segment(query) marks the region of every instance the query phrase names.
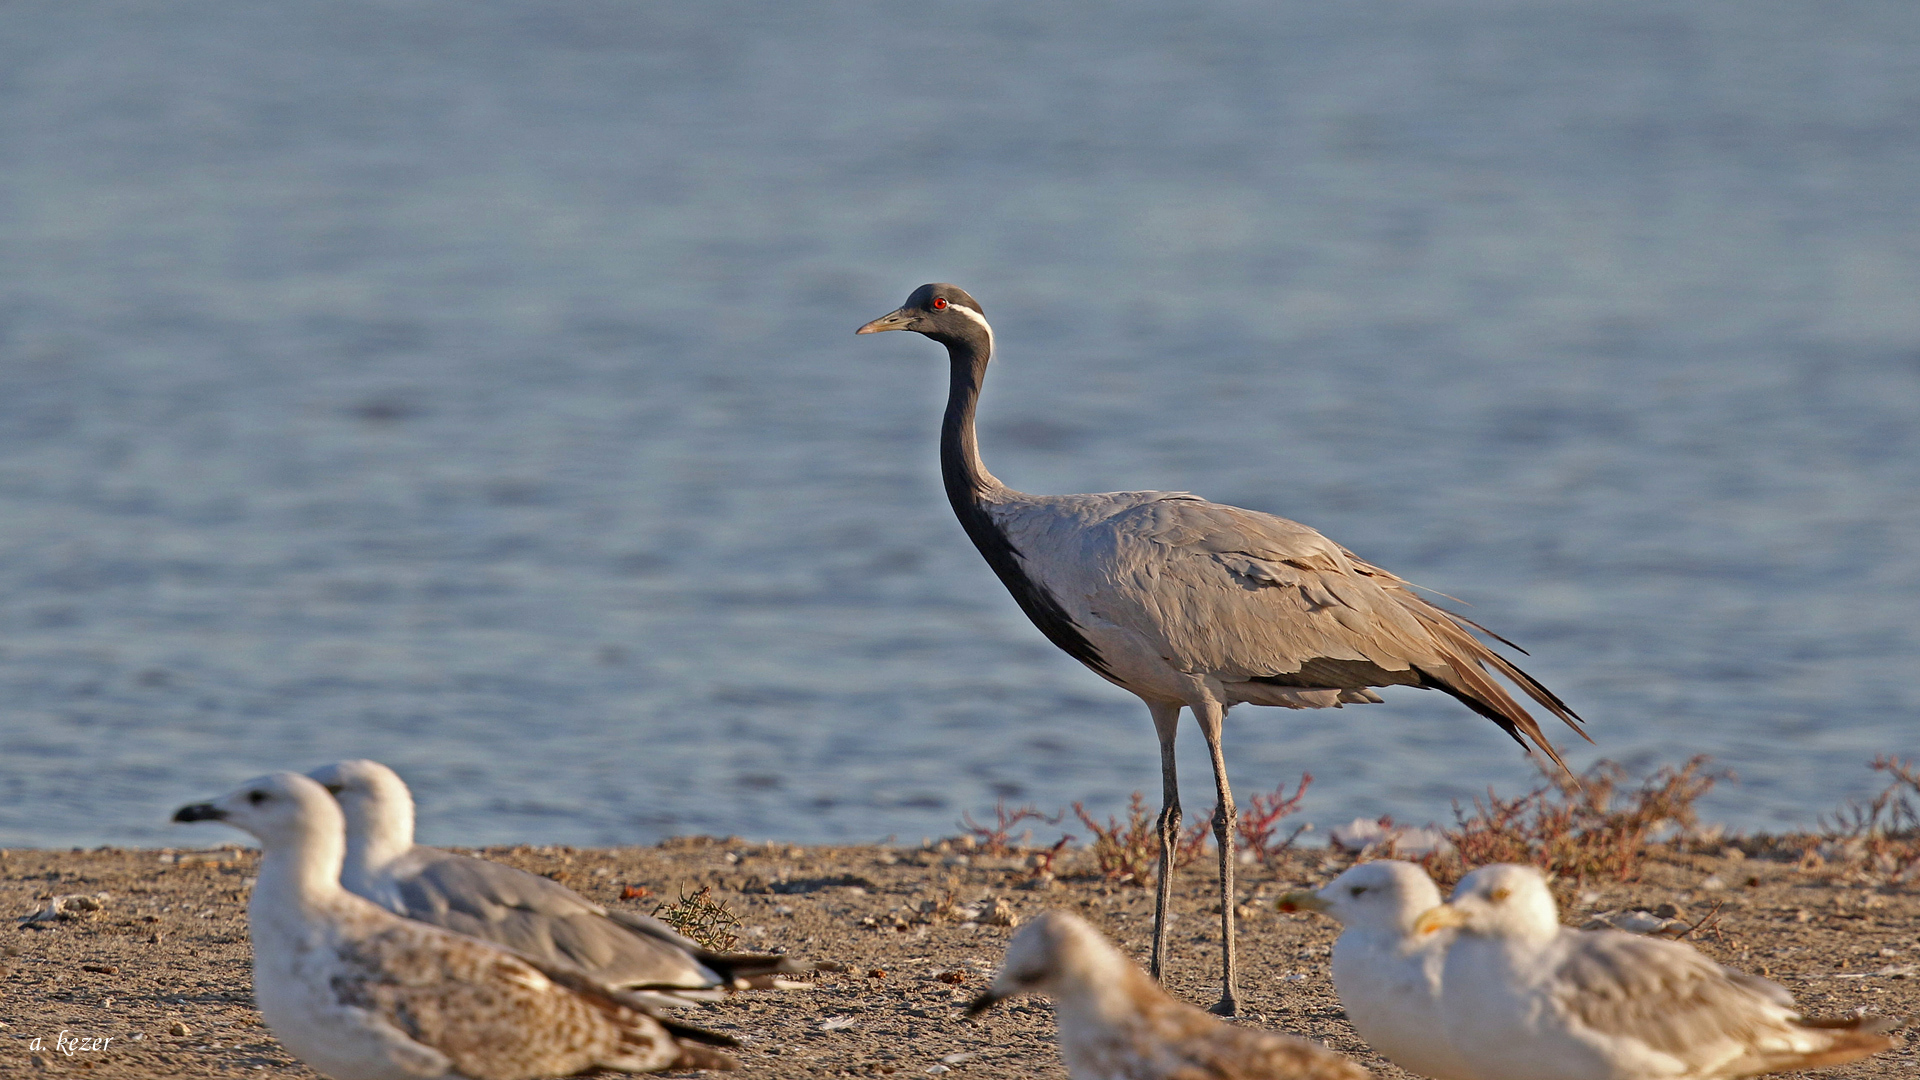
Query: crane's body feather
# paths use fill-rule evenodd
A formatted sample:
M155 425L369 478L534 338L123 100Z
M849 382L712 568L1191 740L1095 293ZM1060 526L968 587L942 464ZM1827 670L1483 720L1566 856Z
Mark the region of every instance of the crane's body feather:
M1371 688L1398 685L1440 689L1469 702L1513 736L1558 757L1531 717L1487 673L1488 667L1511 679L1550 712L1573 724L1576 719L1561 701L1475 638L1468 624L1415 594L1403 579L1363 561L1306 525L1174 491L1036 496L999 486L982 496L986 515L1016 553L1026 577L1051 598L1101 661L1087 666L1143 698L1191 704L1195 679L1216 681L1221 705L1250 704L1305 709L1381 701Z

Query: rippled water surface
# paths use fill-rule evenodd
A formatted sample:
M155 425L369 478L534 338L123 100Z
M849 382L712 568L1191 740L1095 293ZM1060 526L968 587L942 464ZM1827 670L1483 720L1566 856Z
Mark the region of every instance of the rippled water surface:
M413 781L431 841L622 843L693 831L826 842L944 834L997 799L1109 811L1158 784L1153 735L1141 705L1056 652L1024 620L949 517L934 465L944 357L922 338L850 335L926 279L964 284L993 316L1001 348L983 407L983 448L998 475L1032 492L1178 488L1304 520L1382 565L1473 604L1472 615L1533 650L1527 666L1590 718L1599 755L1646 766L1706 751L1742 777L1714 795L1710 815L1751 829L1805 822L1867 786L1874 751L1915 752L1920 662L1920 10L1900 2L1525 2L913 5L442 0L176 4L68 0L7 5L0 61L0 843L201 843L215 838L164 824L170 809L264 770L372 755ZM1493 727L1440 696L1400 689L1382 706L1307 713L1243 708L1229 720L1229 753L1243 794L1313 771L1306 815L1326 825L1360 813L1446 820L1450 801L1527 782L1530 769ZM1190 810L1212 801L1198 737L1183 745Z

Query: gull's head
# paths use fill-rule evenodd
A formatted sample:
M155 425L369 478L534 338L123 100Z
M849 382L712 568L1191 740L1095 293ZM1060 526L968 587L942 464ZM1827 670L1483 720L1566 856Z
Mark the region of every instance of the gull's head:
M267 850L296 845L309 833L330 830L337 835L343 827L340 810L321 784L292 772L278 772L257 778L216 800L184 806L174 814L174 822L219 821L253 834Z
M901 307L858 328L856 334L868 334L894 330L913 331L941 341L970 340L977 344L983 339L990 342L990 334L981 305L965 291L948 283L930 283L916 289Z
M364 758L338 762L312 770L308 776L323 786L340 804L352 829L366 823L387 821L402 813L411 824L413 804L409 788L392 769L381 763Z
M989 988L969 1005L967 1015L974 1016L1008 998L1028 994L1058 995L1086 982L1107 978L1106 969L1117 965L1124 967L1128 964L1097 930L1076 915L1056 910L1043 913L1023 925L1011 939L1003 965Z
M391 768L373 760L353 759L321 767L307 774L333 795L344 815L347 841L346 865L349 878L374 871L408 852L413 846L415 822L414 804L408 787Z
M1379 860L1355 865L1315 892L1293 892L1280 897L1279 910L1312 910L1331 916L1346 927L1365 932L1384 932L1402 936L1411 932L1418 916L1441 903L1441 894L1426 872L1416 864L1398 860Z
M1462 933L1486 937L1519 939L1549 937L1559 930L1557 907L1544 874L1535 867L1516 864L1493 864L1474 871L1461 879L1447 903L1427 911L1415 923L1415 933L1430 933L1446 927L1457 927Z

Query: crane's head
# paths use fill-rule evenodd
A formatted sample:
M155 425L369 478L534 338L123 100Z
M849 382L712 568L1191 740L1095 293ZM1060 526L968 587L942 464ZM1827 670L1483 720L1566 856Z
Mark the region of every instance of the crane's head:
M979 303L965 291L954 285L943 283L929 283L915 290L901 307L860 327L856 334L869 334L892 330L910 330L943 342L967 341L977 345L991 344L991 332Z

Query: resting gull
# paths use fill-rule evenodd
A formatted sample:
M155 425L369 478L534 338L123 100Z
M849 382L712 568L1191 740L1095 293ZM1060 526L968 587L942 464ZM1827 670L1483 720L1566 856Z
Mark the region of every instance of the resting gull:
M1355 1063L1312 1042L1287 1035L1233 1025L1172 998L1083 919L1063 911L1049 911L1027 923L1014 936L1001 969L989 989L969 1005L968 1015L977 1015L1005 998L1028 993L1045 993L1055 1001L1061 1050L1073 1080L1366 1080L1370 1074Z
M285 771L262 777L215 801L182 807L175 821L219 820L254 834L264 851L247 912L254 957L254 999L268 1026L293 1055L335 1080L400 1080L440 1076L501 1080L568 1075L596 1067L630 1071L735 1067L732 1058L711 1048L733 1040L662 1018L633 996L602 986L571 969L527 959L492 944L396 916L342 889L338 880L345 845L342 812L318 782Z
M347 848L341 885L394 913L502 945L540 961L575 966L598 981L618 988L663 992L648 996L658 1004L688 1004L686 998L712 998L724 990L801 984L777 981L777 976L813 970L786 957L765 954L709 952L655 918L600 906L553 880L495 862L413 843L414 805L408 787L392 769L372 760L347 760L308 773L334 794L346 818Z
M1444 928L1418 935L1413 928L1417 917L1441 903L1441 892L1421 867L1405 861L1383 860L1356 864L1316 892L1289 892L1278 901L1281 910L1304 909L1327 913L1344 927L1332 950L1332 976L1342 1004L1353 1027L1375 1050L1404 1069L1439 1080L1476 1080L1476 1074L1445 1038L1439 1012L1443 964L1456 931Z
M1480 1080L1717 1080L1836 1065L1892 1047L1885 1019L1806 1020L1795 1008L1789 992L1772 981L1723 968L1688 945L1612 930L1588 931L1561 926L1545 877L1533 867L1496 863L1463 877L1449 901L1417 919L1417 932L1455 927L1459 932L1445 959L1440 1013L1450 1042L1461 1049Z

